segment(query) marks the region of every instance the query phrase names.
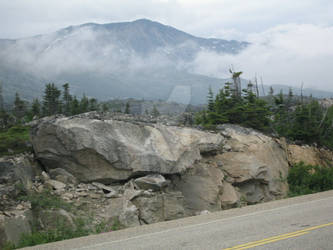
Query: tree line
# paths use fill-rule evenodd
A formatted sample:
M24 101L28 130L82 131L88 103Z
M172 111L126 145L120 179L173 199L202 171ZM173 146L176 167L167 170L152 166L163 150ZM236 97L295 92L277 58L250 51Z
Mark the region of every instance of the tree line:
M12 110L9 111L4 108L2 93L2 87L0 83L0 127L5 128L11 125L30 121L35 118L39 118L57 114L62 114L68 116L97 110L106 111L108 110L108 105L104 103L102 104L98 102L96 98L89 98L84 94L80 99L75 96L70 94L70 88L69 83L62 84L62 90L57 87L54 83L47 83L43 93L42 101L36 98L30 103L21 99L19 93L16 93Z
M292 89L290 89L288 94L284 95L282 91L277 95L274 95L274 91L272 87L266 100L259 96L258 86L249 82L246 88L240 91L240 76L243 72L235 72L231 71L233 81L225 83L225 85L215 96L209 87L207 102L207 109L196 114L196 123L210 129L215 128L217 125L225 123L238 124L247 127L253 128L263 132L286 138L296 142L312 144L316 144L333 149L333 107L324 107L318 101L311 97L306 101L302 98L298 100L293 95Z

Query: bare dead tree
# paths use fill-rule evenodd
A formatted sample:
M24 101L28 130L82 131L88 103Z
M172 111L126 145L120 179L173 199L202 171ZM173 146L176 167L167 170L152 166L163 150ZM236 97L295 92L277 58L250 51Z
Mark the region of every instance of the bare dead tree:
M233 86L235 94L235 96L240 97L241 97L241 82L240 75L242 74L241 70L240 72L236 72L232 69L230 67L229 71L232 75L233 83L234 86Z
M263 85L263 80L262 75L260 78L262 90L263 92L263 96L266 96L265 92L264 83Z
M257 97L259 97L260 96L259 91L258 85L257 76L255 76L255 84Z

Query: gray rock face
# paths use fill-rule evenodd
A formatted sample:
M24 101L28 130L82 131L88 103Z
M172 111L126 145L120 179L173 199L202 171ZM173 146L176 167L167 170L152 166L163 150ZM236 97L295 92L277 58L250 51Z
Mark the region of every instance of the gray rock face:
M177 190L179 190L183 193L185 202L185 207L188 215L194 215L196 212L206 210L212 211L216 211L221 210L221 197L223 189L223 181L224 175L215 162L210 162L210 164L206 163L198 163L194 165L192 169L178 179L173 180L174 186L175 184Z
M176 174L181 173L192 166L194 162L201 159L200 151L215 150L219 148L223 138L219 135L203 132L195 129L174 127L157 124L151 126L112 120L101 120L75 117L70 118L59 118L46 120L34 127L31 135L33 147L37 157L47 168L52 169L61 167L82 182L98 181L104 183L125 180L137 173L147 173Z
M222 135L229 139L225 143L230 147L228 151L215 157L222 162L222 170L227 173L228 179L234 186L238 186L243 198L250 204L284 197L287 193L288 189L288 184L284 181L287 176L289 167L286 152L280 144L272 138L250 129L243 128L235 125L224 125L220 127Z

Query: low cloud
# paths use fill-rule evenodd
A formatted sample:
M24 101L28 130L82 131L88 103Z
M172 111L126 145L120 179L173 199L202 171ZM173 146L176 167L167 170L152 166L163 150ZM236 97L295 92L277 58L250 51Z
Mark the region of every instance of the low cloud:
M231 64L236 70L240 70L244 72L243 78L251 78L256 74L263 77L265 84L285 84L296 87L300 87L302 81L306 87L309 87L333 91L333 74L331 68L333 64L333 26L322 26L307 24L289 24L275 27L263 32L249 35L247 40L252 43L247 49L236 55L220 55L210 52L200 52L192 65L192 71L200 74L218 77L227 77L229 68Z

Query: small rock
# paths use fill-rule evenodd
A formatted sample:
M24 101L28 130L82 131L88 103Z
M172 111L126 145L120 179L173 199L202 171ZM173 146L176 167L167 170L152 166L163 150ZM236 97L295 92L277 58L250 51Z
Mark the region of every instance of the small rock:
M158 191L165 187L169 184L169 181L164 178L164 176L157 174L151 174L153 175L149 175L136 179L134 183L142 189L151 189L157 191Z
M66 185L63 183L59 181L53 180L49 179L51 180L46 181L45 185L54 189L55 190L61 190L65 189Z
M108 198L117 198L121 197L121 195L115 192L112 192L105 194L105 197Z
M44 171L41 173L41 179L45 182L49 180L50 180L50 178L48 174Z
M207 210L202 210L204 211L199 212L199 215L206 215L211 213Z
M99 199L102 197L98 194L94 193L91 193L89 194L90 198L95 199Z
M25 207L21 204L18 204L16 207L17 210L23 210L24 208Z
M62 197L63 199L68 201L73 199L74 197L75 196L71 193L65 193L61 195L63 196Z
M86 192L78 192L77 195L81 197L87 197L88 195L88 193Z
M71 174L64 169L60 168L50 169L50 174L51 178L52 178L61 182L65 183L69 183L74 184L78 183L77 179Z
M95 182L94 182L91 184L98 188L103 190L104 191L109 192L113 193L111 192L115 192L112 188L101 183Z

